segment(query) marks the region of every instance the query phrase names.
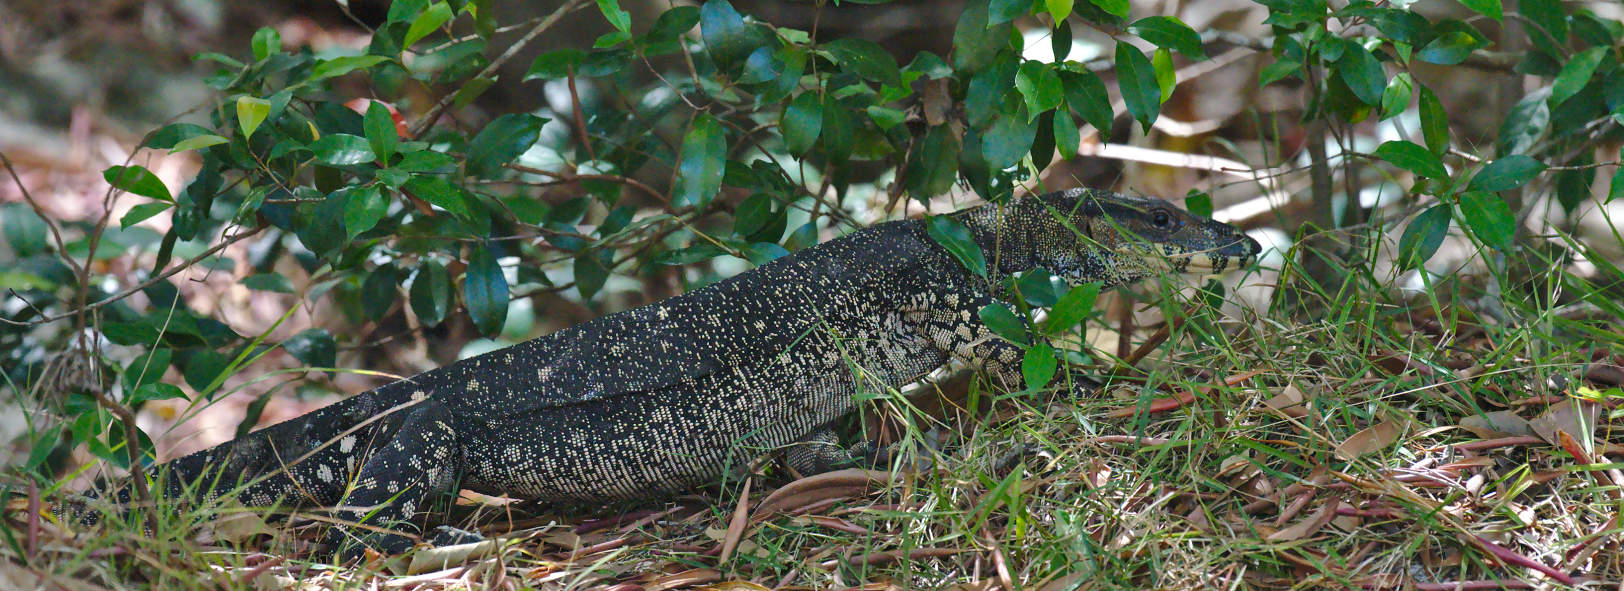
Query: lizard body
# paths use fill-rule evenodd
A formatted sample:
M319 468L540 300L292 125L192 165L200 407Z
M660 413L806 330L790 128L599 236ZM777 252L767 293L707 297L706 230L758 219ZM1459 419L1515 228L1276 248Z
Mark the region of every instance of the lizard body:
M338 520L393 525L404 523L434 494L460 488L543 501L602 501L656 497L715 481L725 470L763 452L785 447L787 463L805 474L832 469L850 456L830 445L829 424L856 407L853 394L882 387L900 388L956 358L1011 387L1020 387L1021 348L995 336L979 318L980 308L998 300L993 286L1012 273L1042 267L1074 285L1095 280L1113 285L1174 271L1239 267L1253 259L1260 247L1227 225L1193 217L1161 201L1076 189L955 212L987 255L989 278L974 276L929 237L924 219L883 223L798 252L693 292L583 323L536 339L407 378L167 464L166 494L210 496L247 481L238 498L247 505L335 506ZM369 534L362 542L387 552L404 551L412 542L399 534Z

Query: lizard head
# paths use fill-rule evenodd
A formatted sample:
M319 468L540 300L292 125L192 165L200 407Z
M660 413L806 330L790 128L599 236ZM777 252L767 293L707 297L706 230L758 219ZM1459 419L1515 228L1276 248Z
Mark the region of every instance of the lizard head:
M1261 251L1259 243L1228 224L1197 217L1162 200L1083 189L1074 189L1025 199L1028 210L1047 220L1037 224L1038 232L1031 236L1033 262L1074 284L1095 281L1116 285L1171 273L1216 274L1250 265Z

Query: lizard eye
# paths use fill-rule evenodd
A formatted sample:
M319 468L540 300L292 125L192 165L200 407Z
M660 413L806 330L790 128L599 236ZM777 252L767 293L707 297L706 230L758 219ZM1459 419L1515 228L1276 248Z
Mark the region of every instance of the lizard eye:
M1170 229L1172 225L1172 219L1170 214L1165 210L1157 209L1152 214L1152 222L1158 229Z

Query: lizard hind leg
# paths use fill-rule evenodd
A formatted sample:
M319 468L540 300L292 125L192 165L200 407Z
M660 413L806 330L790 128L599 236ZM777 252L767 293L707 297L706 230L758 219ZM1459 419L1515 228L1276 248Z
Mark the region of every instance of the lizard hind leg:
M459 474L460 458L452 414L444 404L431 397L404 411L400 419L390 421L374 440L371 450L356 450L366 455L333 514L339 525L332 529L329 540L337 544L340 557L353 557L369 546L386 554L397 554L410 548L419 529L410 520L435 495L449 490Z
M856 455L840 446L837 434L827 425L814 430L784 449L784 462L791 469L803 476L807 476L854 466L860 463Z

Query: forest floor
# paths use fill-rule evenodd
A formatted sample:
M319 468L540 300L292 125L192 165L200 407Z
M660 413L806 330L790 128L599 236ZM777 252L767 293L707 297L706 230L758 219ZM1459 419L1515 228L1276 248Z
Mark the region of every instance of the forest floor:
M901 442L914 451L891 470L850 470L797 479L765 460L749 475L680 498L638 506L565 511L465 493L429 518L491 535L489 542L336 565L326 563L314 543L325 524L309 515L265 520L263 511L166 507L72 537L15 500L0 535L0 582L58 588L496 588L733 589L788 588L1122 589L1273 588L1423 589L1612 588L1624 577L1619 511L1624 508L1624 436L1620 436L1624 350L1616 345L1623 315L1606 287L1564 274L1568 303L1540 310L1517 295L1489 299L1462 282L1433 285L1433 296L1395 302L1356 272L1335 294L1297 288L1292 306L1277 296L1274 311L1220 315L1201 298L1162 297L1159 307L1184 320L1140 324L1125 360L1104 356L1115 377L1097 395L1073 400L1051 392L992 393L962 375L909 393L875 393L848 431ZM151 515L157 530L144 534L139 520ZM1302 283L1289 271L1282 284Z

